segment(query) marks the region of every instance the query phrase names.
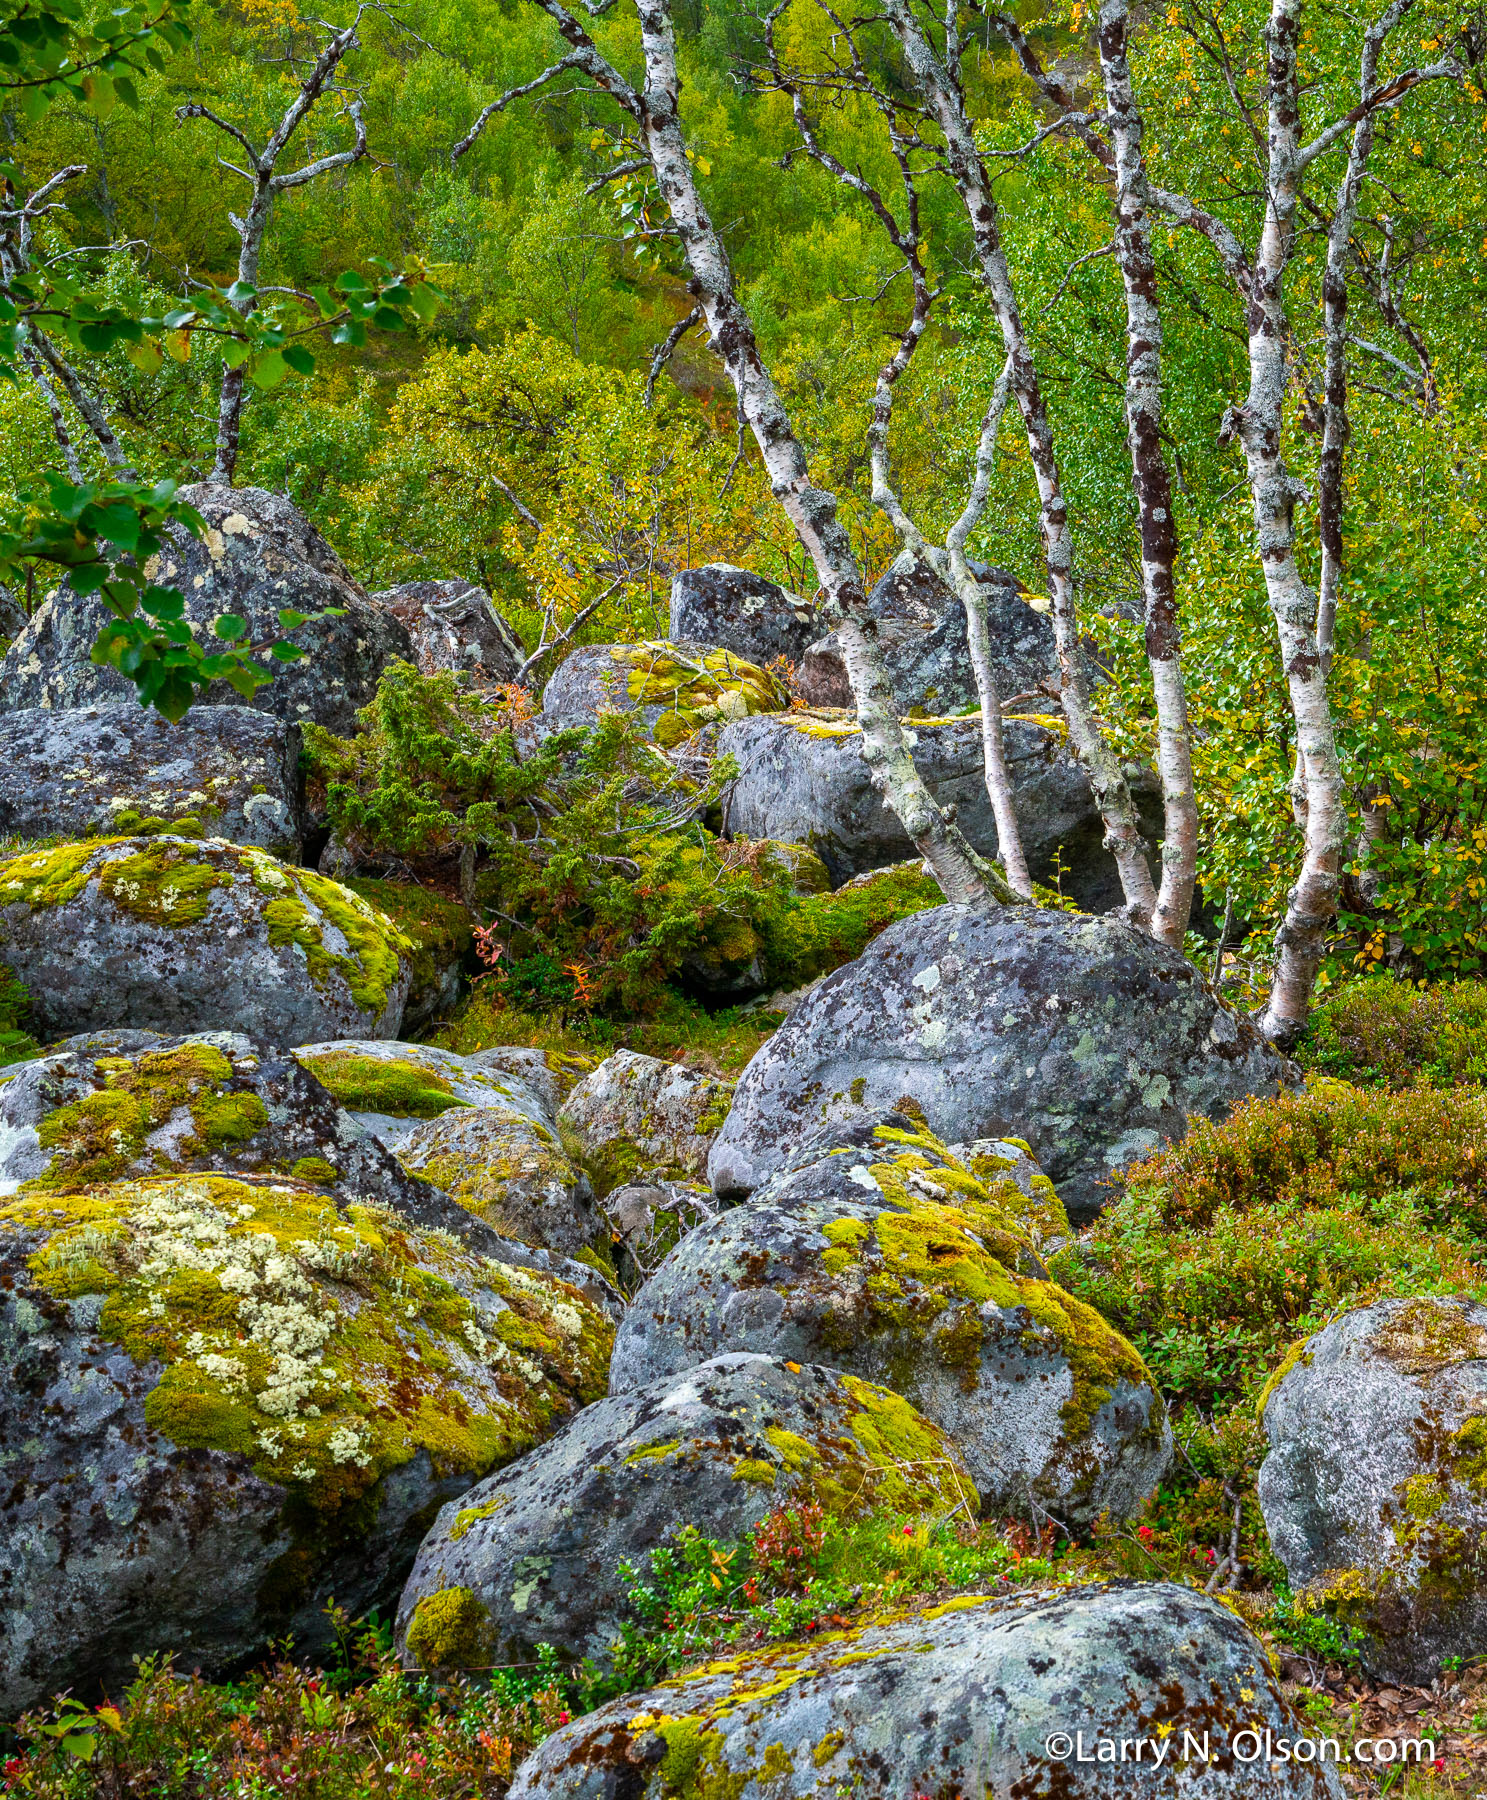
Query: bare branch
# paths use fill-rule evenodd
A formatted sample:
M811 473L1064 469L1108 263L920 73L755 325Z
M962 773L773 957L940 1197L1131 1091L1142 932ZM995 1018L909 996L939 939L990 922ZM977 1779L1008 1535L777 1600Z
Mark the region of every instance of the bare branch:
M1433 64L1405 71L1367 96L1347 114L1327 127L1307 146L1298 153L1297 166L1303 170L1373 113L1396 106L1415 88L1428 81L1443 79L1463 79L1464 69L1456 59L1448 57Z
M653 401L656 382L688 329L700 322L703 317L702 309L695 305L688 314L674 326L654 352L643 392L643 404L648 410Z
M626 160L616 164L602 174L584 189L584 198L593 197L614 181L639 172L648 171L650 167L648 159L638 158Z
M349 166L368 155L367 135L363 114L363 102L357 99L346 111L346 116L353 120L356 141L353 148L329 155L284 176L274 176L270 184L274 194L300 186L336 169Z
M1062 297L1074 273L1081 267L1093 261L1114 254L1117 244L1112 240L1099 248L1080 257L1070 264L1049 301L1040 309L1039 316L1046 316Z
M473 146L490 120L515 101L539 90L566 70L582 67L581 58L575 53L570 53L533 80L511 89L484 107L467 134L453 146L450 155L451 166L455 165Z
M175 117L178 123L183 123L190 119L201 118L213 125L242 146L255 172L259 162L259 155L252 143L241 129L200 103L193 102L184 104L175 108ZM223 162L221 164L251 182L255 176L229 163Z

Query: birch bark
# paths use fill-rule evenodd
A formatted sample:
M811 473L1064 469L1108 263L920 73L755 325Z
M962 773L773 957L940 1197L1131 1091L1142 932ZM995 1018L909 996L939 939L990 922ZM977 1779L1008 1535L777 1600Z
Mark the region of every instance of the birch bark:
M969 220L982 273L1012 370L1010 381L1023 421L1040 498L1040 524L1049 578L1051 613L1060 668L1063 703L1073 746L1087 770L1106 831L1105 843L1117 863L1129 918L1148 929L1158 899L1128 782L1094 715L1082 654L1073 581L1073 546L1052 431L1002 243L999 214L958 85L926 35L907 0L884 0L881 16L899 42L912 81L931 112L945 143L946 163Z

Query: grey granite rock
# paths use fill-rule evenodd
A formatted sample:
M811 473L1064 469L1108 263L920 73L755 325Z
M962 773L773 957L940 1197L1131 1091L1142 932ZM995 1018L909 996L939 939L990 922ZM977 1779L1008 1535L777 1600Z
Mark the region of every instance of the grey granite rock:
M291 1180L191 1174L116 1181L78 1198L30 1193L0 1202L0 1410L0 1716L9 1718L69 1687L83 1699L121 1695L139 1656L157 1654L217 1677L291 1632L302 1651L330 1648L324 1605L332 1595L355 1616L394 1601L436 1507L541 1439L602 1390L609 1335L605 1314L564 1281L490 1260L369 1201L341 1211L332 1196Z
M1343 1315L1295 1348L1264 1401L1263 1420L1270 1446L1257 1486L1271 1547L1285 1566L1291 1585L1341 1621L1367 1632L1364 1661L1384 1681L1429 1684L1446 1656L1479 1656L1487 1622L1487 1307L1465 1298L1390 1299Z
M31 995L33 1031L43 1037L125 1026L179 1033L218 1029L242 1031L262 1044L281 1045L336 1036L396 1037L411 977L411 943L359 896L310 870L288 866L255 848L162 835L65 844L0 861L0 956Z
M173 527L166 548L146 567L151 579L183 592L188 622L204 630L225 613L246 619L253 642L267 642L281 635L277 614L284 609L308 613L336 607L343 615L299 629L292 640L309 654L291 665L265 659L275 678L256 692L250 706L296 723L309 720L344 735L356 730L355 711L373 697L380 671L394 658L412 659L413 647L406 628L353 581L335 553L288 498L262 490L201 483L180 490L207 522L205 540ZM65 585L44 601L0 661L0 710L75 708L103 701L134 700L134 687L115 671L88 660L98 630L113 616L97 596L78 597ZM205 704L240 706L244 701L225 681L211 686Z
M718 751L735 757L740 772L723 797L727 831L739 837L792 840L808 845L825 863L833 884L910 857L914 848L897 817L871 783L856 722L845 714L796 712L752 717L727 724L718 735ZM1085 771L1069 749L1061 718L1006 720L1003 733L1023 847L1035 879L1060 888L1084 910L1102 911L1122 903L1117 867L1103 845L1104 829ZM998 834L985 787L979 716L931 722L906 720L905 731L916 765L939 804L956 808L956 821L979 853L998 855ZM1133 784L1153 844L1160 832L1159 798L1153 778L1143 773Z
M147 818L193 818L210 833L298 861L302 829L299 729L281 719L240 705L196 707L174 725L133 700L73 708L40 708L0 713L0 833L21 838L125 834Z
M831 1366L886 1385L903 1395L956 1445L991 1516L1052 1515L1086 1528L1104 1511L1123 1519L1137 1511L1170 1465L1173 1438L1157 1387L1134 1348L1097 1314L1050 1282L1026 1227L1027 1197L1008 1173L983 1182L905 1116L890 1114L881 1124L823 1131L751 1200L690 1232L638 1293L620 1325L610 1374L611 1392L626 1392L730 1349Z
M494 1661L527 1661L545 1641L566 1656L604 1658L624 1616L623 1589L614 1574L621 1559L644 1566L647 1553L671 1541L689 1523L722 1540L737 1538L794 1495L817 1497L831 1512L852 1511L873 1496L915 1514L946 1513L972 1488L938 1433L883 1391L823 1369L795 1366L757 1355L729 1354L638 1391L589 1405L546 1445L443 1509L420 1550L398 1608L397 1640L408 1663L439 1664L433 1619L451 1588L474 1598L466 1603ZM938 1465L903 1469L884 1451L874 1421L886 1406L897 1413Z
M1230 1013L1187 960L1118 920L1024 907L979 911L947 905L898 921L812 992L754 1057L740 1078L731 1111L710 1152L709 1173L715 1192L741 1194L762 1186L806 1129L862 1110L879 1111L906 1096L920 1107L931 1129L946 1142L998 1136L1025 1138L1073 1217L1089 1217L1108 1197L1107 1178L1132 1160L1185 1135L1190 1114L1222 1119L1243 1096L1271 1093L1298 1077L1248 1020Z
M1335 1764L1297 1761L1288 1746L1322 1737L1290 1709L1256 1636L1218 1601L1173 1583L1122 1583L1003 1598L966 1596L897 1619L748 1653L607 1704L548 1737L518 1771L508 1800L666 1800L677 1793L667 1771L683 1765L697 1782L692 1791L743 1800L924 1800L974 1795L989 1800L1146 1800L1195 1793L1231 1800L1343 1800Z
M410 635L418 665L426 674L445 672L468 675L480 683L507 683L515 681L527 654L514 629L497 610L489 594L476 584L459 578L407 582L373 594L371 598L405 626Z
M794 664L821 634L819 620L809 601L747 570L725 563L715 563L679 572L671 581L669 635L674 640L705 644L727 649L762 668L781 655Z

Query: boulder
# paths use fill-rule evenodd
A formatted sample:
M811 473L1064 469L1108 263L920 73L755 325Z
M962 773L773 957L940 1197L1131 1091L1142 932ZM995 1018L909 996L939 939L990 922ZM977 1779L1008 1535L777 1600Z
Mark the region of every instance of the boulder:
M963 1595L918 1611L728 1658L582 1716L547 1738L518 1770L508 1800L669 1800L673 1796L726 1796L731 1800L836 1800L950 1800L957 1795L1000 1800L1103 1800L1197 1793L1237 1800L1343 1800L1336 1766L1277 1755L1278 1746L1322 1736L1290 1711L1262 1644L1220 1601L1175 1584L1121 1582L1045 1594Z
M0 1433L7 1473L0 1495L0 1716L11 1717L62 1689L120 1694L141 1655L159 1654L217 1676L291 1633L302 1651L329 1648L324 1606L332 1595L355 1616L394 1600L436 1507L533 1445L602 1391L610 1334L605 1314L557 1278L494 1262L369 1201L338 1207L331 1194L289 1179L177 1175L115 1182L83 1196L37 1192L0 1205Z
M780 1165L789 1146L814 1125L911 1100L943 1142L1014 1136L1027 1142L1073 1218L1089 1218L1108 1199L1108 1180L1131 1161L1185 1135L1190 1114L1222 1119L1241 1097L1273 1093L1298 1078L1295 1067L1272 1048L1249 1021L1230 1012L1186 959L1118 920L1026 907L980 910L946 905L898 921L812 991L747 1065L708 1160L714 1192L739 1196L760 1187Z
M1487 1636L1487 1306L1446 1296L1386 1300L1346 1314L1294 1348L1261 1399L1269 1447L1257 1488L1271 1547L1285 1566L1291 1586L1315 1608L1366 1633L1362 1657L1382 1681L1429 1685L1447 1656L1477 1657Z
M20 839L114 835L136 831L147 822L154 828L199 827L236 843L257 846L290 861L299 859L303 823L299 728L243 705L196 707L175 725L132 701L65 709L30 709L0 714L0 834Z
M716 563L681 571L673 578L670 596L669 635L673 641L705 644L730 651L761 668L782 657L795 664L820 634L820 622L811 603L758 575L726 563Z
M506 1236L570 1258L608 1251L612 1233L596 1206L588 1175L573 1164L553 1123L513 1084L508 1099L454 1108L416 1125L400 1144L398 1154L404 1168L444 1189L464 1208Z
M350 875L344 884L391 920L412 944L410 985L403 1018L403 1030L411 1034L454 1012L464 993L466 970L477 966L473 952L474 917L461 901L416 883ZM331 873L322 855L320 873Z
M547 1116L556 1118L564 1099L596 1065L594 1059L578 1054L519 1046L491 1046L466 1056L466 1066L512 1076L523 1082L538 1098Z
M603 711L636 711L658 742L668 746L690 736L707 724L785 708L789 695L772 675L728 651L697 643L643 642L635 644L581 647L570 654L546 684L540 715L531 724L536 737L544 737L569 728L593 726Z
M962 601L932 570L905 553L871 591L868 610L878 624L878 637L898 710L905 715L915 709L938 716L964 712L979 705ZM992 660L1001 701L1039 692L1058 693L1058 668L1051 621L1021 598L1021 583L1007 571L973 563L986 598ZM834 633L813 644L800 661L795 680L797 692L812 706L852 707L854 703L841 651Z
M481 684L515 683L527 654L515 631L496 609L488 592L470 581L455 579L410 581L371 595L373 601L401 622L408 631L419 668L426 674L449 672L470 676Z
M207 522L205 539L171 527L166 548L146 565L150 580L176 588L186 597L186 621L204 633L224 614L244 618L253 642L268 642L282 635L277 615L283 608L306 614L335 607L342 615L302 627L292 639L309 654L286 665L262 655L274 678L245 704L296 723L310 720L343 736L356 731L356 711L373 697L381 670L395 658L412 659L413 647L406 628L355 584L333 550L288 498L258 489L200 483L180 490ZM88 660L95 638L113 615L99 596L78 596L65 584L42 603L0 662L0 710L79 708L97 702L134 700L134 687L113 669ZM240 696L226 682L217 682L199 704L244 705Z
M867 871L905 860L914 849L897 816L873 786L855 720L840 712L796 712L747 718L727 725L718 735L717 752L734 756L740 771L723 796L724 828L735 837L795 839L810 846L825 863L834 886ZM1103 847L1104 829L1086 773L1069 748L1061 717L1007 719L1003 734L1024 850L1034 878L1060 889L1086 911L1100 911L1122 904L1116 862ZM989 858L999 854L999 839L985 784L979 713L960 718L905 721L905 734L920 773L941 806L954 805L957 822L974 847ZM1160 834L1160 797L1153 777L1147 772L1133 782L1153 843Z
M1022 1226L1024 1195L1010 1179L983 1183L905 1116L891 1114L883 1124L825 1132L751 1200L692 1231L640 1291L620 1324L610 1374L611 1392L626 1392L733 1348L830 1366L892 1387L942 1431L963 1459L989 1515L1051 1514L1086 1528L1104 1511L1120 1519L1136 1513L1171 1463L1172 1437L1162 1400L1138 1353L1098 1313L1051 1283Z
M519 1111L537 1123L552 1124L543 1100L522 1080L488 1067L471 1067L465 1058L437 1046L399 1041L373 1040L334 1040L297 1047L291 1054L334 1095L361 1127L391 1149L400 1149L420 1123L457 1109L499 1106Z
M731 1082L630 1050L619 1050L604 1060L574 1088L564 1103L559 1119L573 1137L598 1193L639 1180L694 1180L705 1175L711 1141L726 1116L734 1087Z
M672 1541L689 1522L724 1540L739 1538L781 1503L811 1498L836 1515L872 1502L917 1516L948 1512L974 1489L937 1432L899 1398L858 1379L749 1354L729 1354L641 1390L590 1405L538 1451L443 1509L420 1550L397 1611L397 1640L407 1663L432 1668L530 1659L539 1644L550 1643L565 1657L604 1659L619 1629L624 1603L616 1568Z
M388 919L343 886L308 869L291 867L258 850L215 838L202 841L162 834L64 843L0 861L0 960L9 965L31 997L33 1032L50 1037L125 1024L175 1034L206 1029L234 1029L270 1046L344 1036L396 1037L410 981L411 945Z

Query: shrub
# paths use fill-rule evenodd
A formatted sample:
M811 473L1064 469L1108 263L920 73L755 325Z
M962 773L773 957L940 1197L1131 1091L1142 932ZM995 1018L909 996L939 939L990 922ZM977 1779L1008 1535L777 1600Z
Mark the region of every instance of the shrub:
M39 1046L24 1028L30 1009L30 996L8 967L0 964L0 1068L38 1055Z
M1352 982L1317 1007L1300 1057L1308 1066L1357 1084L1398 1089L1423 1085L1446 1086L1487 1081L1487 982L1472 980L1420 988L1379 974Z
M364 856L424 865L447 884L453 863L475 857L474 900L493 923L480 937L490 968L485 1005L559 1015L648 1014L660 1009L669 983L724 990L740 970L763 983L792 988L855 957L888 923L942 899L937 884L909 864L834 893L798 895L788 847L718 839L702 824L736 765L717 758L704 778L692 775L695 759L674 762L652 743L633 714L606 713L592 729L561 732L519 760L514 736L523 714L519 695L493 703L457 687L452 675L425 676L399 662L383 673L375 698L359 715L367 730L351 740L306 726L311 783L334 829Z
M1487 1236L1487 1095L1479 1089L1382 1091L1326 1082L1274 1099L1247 1099L1222 1124L1195 1120L1185 1140L1129 1167L1122 1178L1129 1193L1156 1196L1164 1224L1206 1227L1225 1206L1240 1212L1278 1200L1328 1206L1344 1199L1374 1200L1405 1189L1416 1192L1421 1217L1432 1226L1466 1220L1479 1235Z

